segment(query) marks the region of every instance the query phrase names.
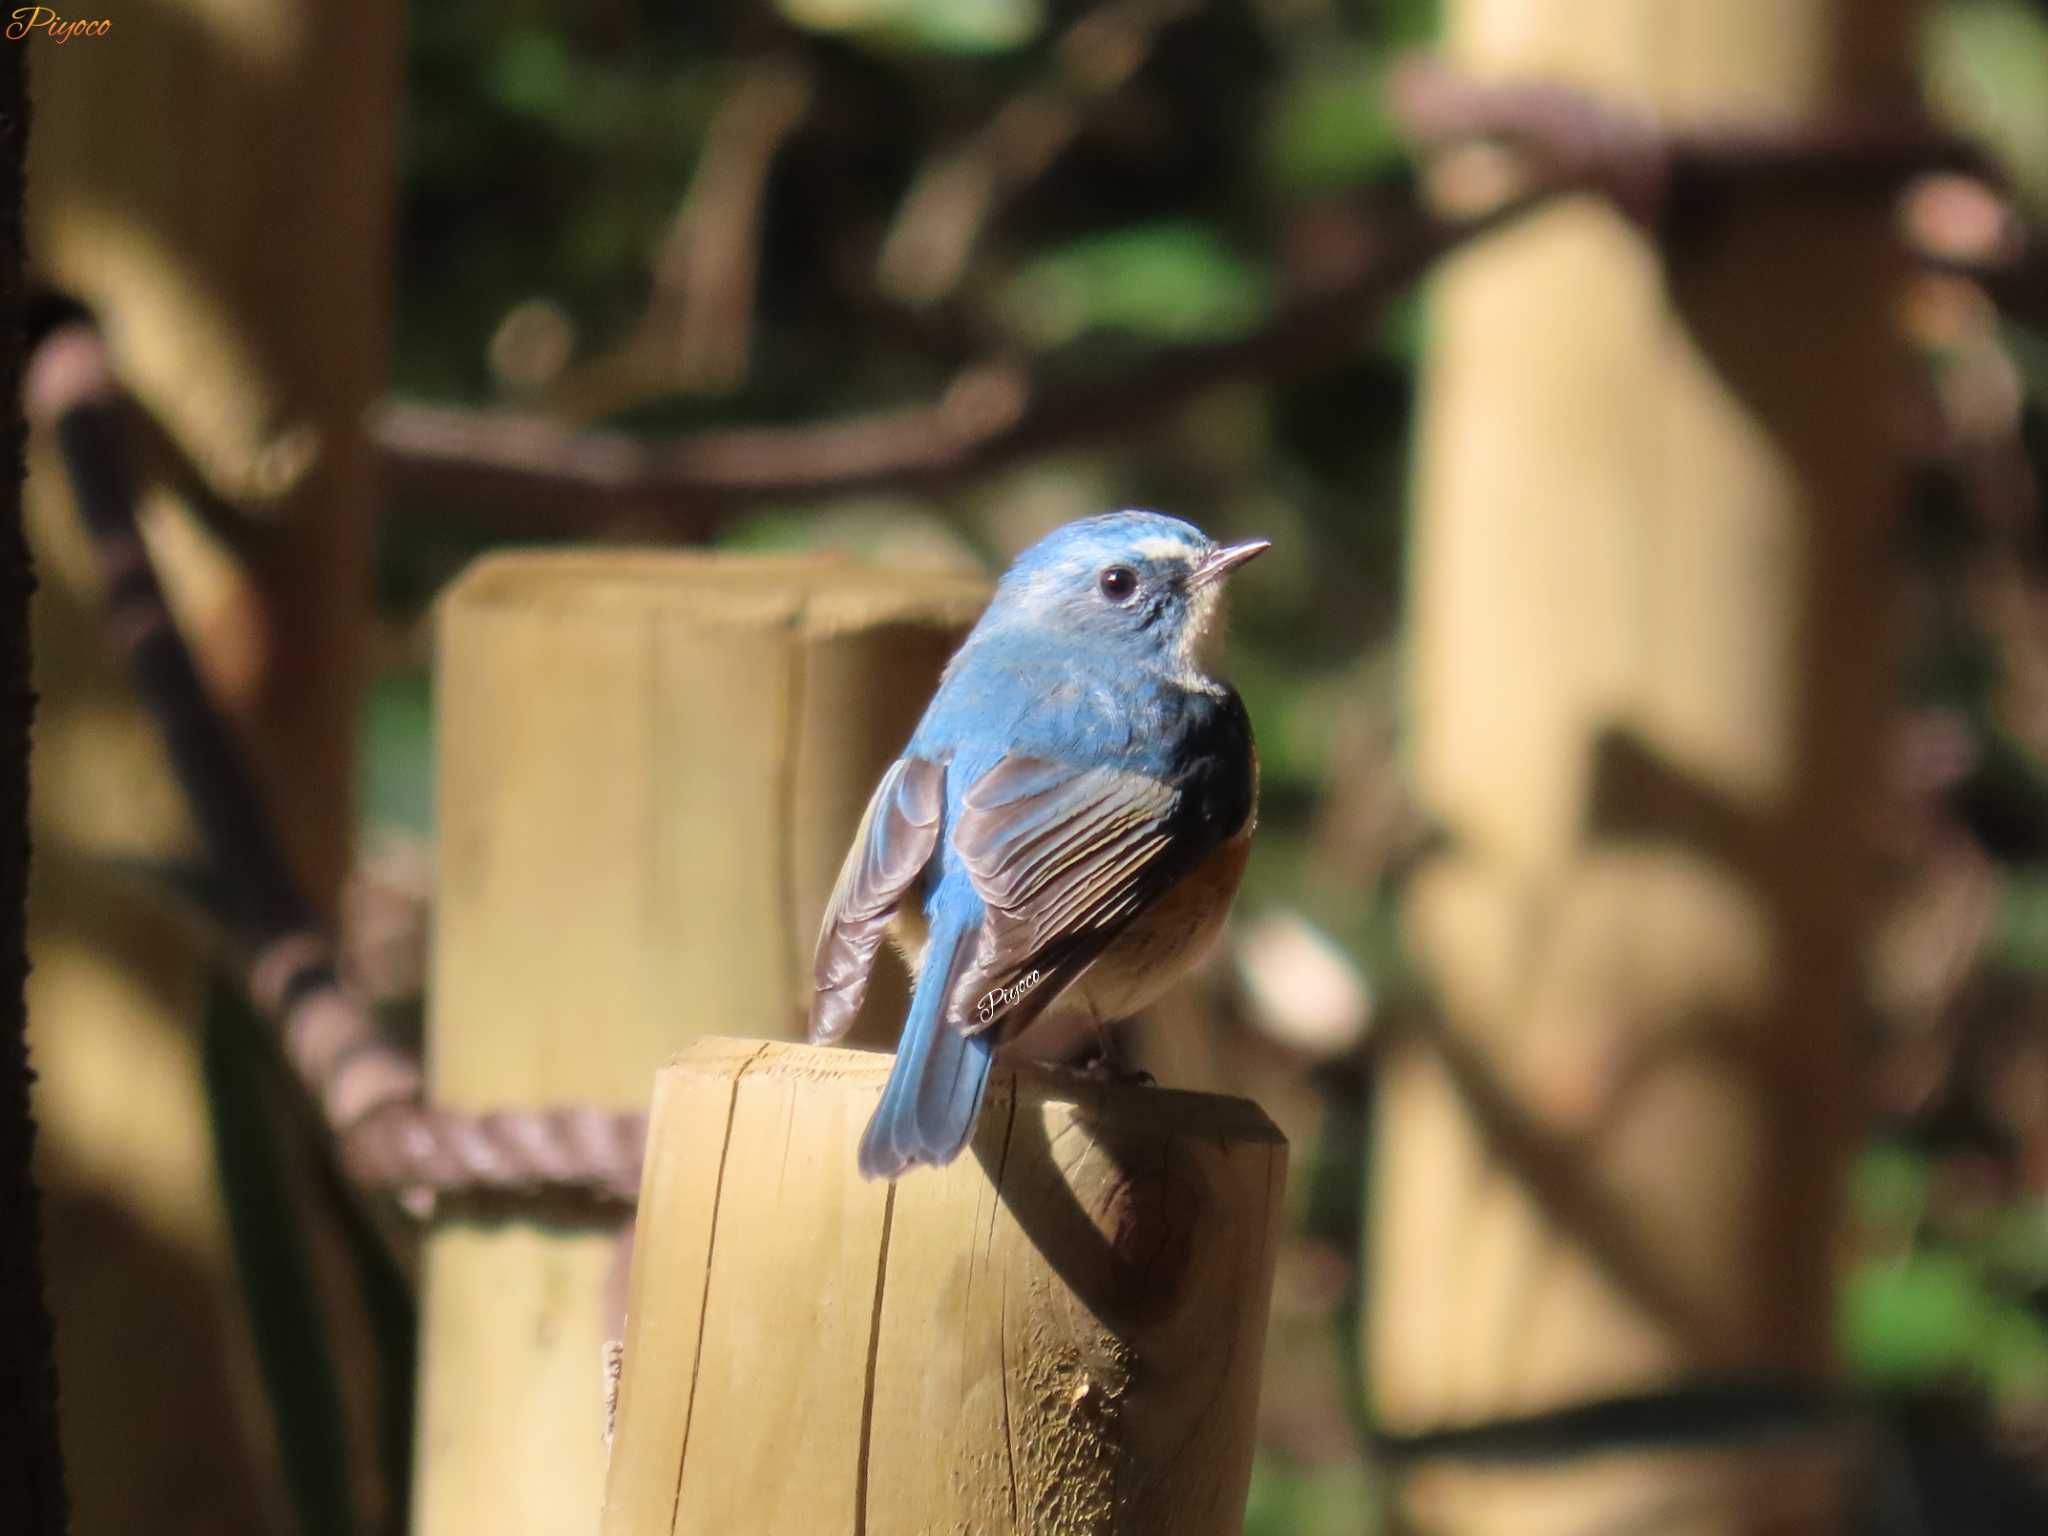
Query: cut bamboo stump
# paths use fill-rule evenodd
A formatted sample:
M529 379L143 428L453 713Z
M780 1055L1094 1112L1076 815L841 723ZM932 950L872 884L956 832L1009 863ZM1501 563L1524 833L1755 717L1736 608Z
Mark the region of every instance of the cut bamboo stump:
M671 1052L714 1027L788 1036L801 1030L810 950L832 879L874 783L907 738L945 663L986 596L982 582L944 573L886 572L838 561L574 552L501 556L481 562L453 588L440 615L438 820L441 828L429 1054L433 1098L459 1110L581 1103L619 1110L642 1108L653 1072ZM587 1531L603 1497L602 1353L620 1327L616 1227L444 1203L426 1240L415 1529L426 1536Z
M1220 1536L1241 1531L1286 1159L1285 1140L1249 1101L998 1069L969 1152L944 1170L920 1169L892 1185L861 1180L854 1151L891 1063L879 1054L738 1040L705 1040L674 1059L658 1076L631 1281L623 1374L602 1536L716 1532L723 1536L955 1536Z

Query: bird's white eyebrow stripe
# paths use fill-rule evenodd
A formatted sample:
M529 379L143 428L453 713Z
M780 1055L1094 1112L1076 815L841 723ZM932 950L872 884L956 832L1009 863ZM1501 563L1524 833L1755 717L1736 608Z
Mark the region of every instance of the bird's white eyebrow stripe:
M1185 540L1167 535L1155 535L1138 540L1131 546L1133 553L1142 558L1167 560L1174 559L1188 560L1193 558L1194 550Z

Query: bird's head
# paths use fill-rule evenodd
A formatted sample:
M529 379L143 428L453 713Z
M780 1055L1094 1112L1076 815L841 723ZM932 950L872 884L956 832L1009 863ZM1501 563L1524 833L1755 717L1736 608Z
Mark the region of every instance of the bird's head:
M1208 654L1223 629L1225 576L1269 547L1265 539L1220 546L1189 523L1150 511L1120 511L1076 521L1058 528L1020 555L999 584L984 625L994 632L1047 634L1094 647L1109 658L1184 674L1207 671Z

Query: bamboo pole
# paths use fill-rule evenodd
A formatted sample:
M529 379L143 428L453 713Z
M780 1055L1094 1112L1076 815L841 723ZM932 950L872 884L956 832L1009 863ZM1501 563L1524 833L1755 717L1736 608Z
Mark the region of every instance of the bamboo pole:
M969 1152L951 1166L882 1185L858 1177L854 1149L890 1066L886 1055L749 1041L705 1040L672 1061L658 1076L602 1536L666 1533L974 1532L976 1536L1220 1536L1241 1531L1286 1160L1285 1142L1258 1108L1240 1099L1084 1083L1068 1076L998 1070Z
M394 0L338 7L309 0L171 0L116 10L107 36L0 42L27 56L34 117L24 235L33 279L79 296L105 324L120 375L209 495L157 485L143 508L144 532L197 662L249 747L307 890L330 905L352 852L353 739L374 488L363 415L386 378L385 318L404 18ZM59 1372L68 1384L59 1404L78 1529L102 1533L277 1529L293 1518L222 1197L204 1061L206 947L184 916L133 878L132 867L189 861L194 843L183 801L104 624L103 584L49 441L31 441L27 519L38 575L32 644L39 709L33 749L29 1012ZM356 1508L378 1519L377 1373L344 1242L315 1183L292 1174L335 1348L347 1367ZM230 549L207 502L217 497L254 536Z
M943 573L884 572L841 562L645 553L557 553L496 556L471 569L444 600L439 628L439 868L429 1053L432 1095L454 1109L582 1103L621 1109L642 1107L656 1066L682 1043L735 1021L767 1037L800 1033L811 942L834 874L873 784L907 738L945 660L986 597L981 582ZM605 1226L444 1207L426 1240L416 1527L422 1536L587 1530L602 1500L602 1350L618 1334L617 1231Z
M1890 548L1901 491L1901 361L1892 323L1900 273L1884 198L1866 189L1823 196L1732 186L1676 212L1668 259L1603 203L1563 205L1453 261L1435 285L1420 448L1412 664L1414 778L1446 845L1411 888L1406 917L1442 1013L1389 1052L1380 1100L1366 1369L1385 1429L1414 1435L1732 1374L1824 1383L1831 1374L1831 1281L1844 1166L1859 1124L1852 1030L1875 868L1869 854L1889 685ZM1911 109L1915 0L1586 0L1567 6L1452 0L1448 50L1475 73L1582 85L1675 122L1796 120ZM1439 1532L1818 1531L1836 1528L1840 1469L1817 1441L1810 1454L1730 1449L1491 1469L1449 1459L1422 1462L1401 1484L1408 1519Z

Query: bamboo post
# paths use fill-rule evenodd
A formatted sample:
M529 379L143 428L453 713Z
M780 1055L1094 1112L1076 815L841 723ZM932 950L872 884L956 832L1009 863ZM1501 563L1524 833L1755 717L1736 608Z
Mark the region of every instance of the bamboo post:
M739 1023L766 1036L800 1031L810 949L831 882L873 784L902 745L986 590L980 582L944 573L883 572L839 561L574 552L499 556L479 563L452 588L439 615L439 866L429 1051L430 1091L441 1104L468 1109L580 1103L637 1110L660 1061L694 1036ZM416 1528L423 1536L588 1530L602 1498L602 1350L619 1330L615 1228L446 1205L426 1238Z
M111 338L121 381L160 426L179 468L146 497L142 526L171 602L215 697L242 732L306 889L328 907L353 854L353 744L375 485L363 415L386 381L386 315L404 22L396 0L168 0L115 8L107 36L0 41L26 58L34 103L24 238L33 277L88 302ZM75 1527L101 1534L280 1529L294 1517L222 1199L203 1048L208 959L188 919L122 869L189 861L194 844L184 802L106 629L103 582L46 434L31 441L27 520L37 568L29 1004L50 1281ZM356 1508L370 1524L382 1517L373 1351L341 1232L314 1182L290 1173L346 1390ZM223 525L250 531L231 549Z
M1414 778L1447 848L1415 881L1406 915L1442 1012L1390 1051L1380 1093L1366 1370L1382 1427L1410 1436L1730 1376L1824 1386L1833 1372L1831 1279L1844 1168L1859 1126L1853 1024L1875 869L1866 844L1883 778L1892 543L1901 490L1899 276L1885 197L1870 187L1821 192L1736 184L1674 211L1667 257L1605 205L1589 199L1551 211L1455 260L1435 286L1420 449L1412 670ZM1448 50L1475 73L1581 85L1678 123L1808 121L1912 111L1915 0L1586 0L1567 7L1452 0ZM1431 1532L1805 1532L1837 1528L1840 1472L1825 1435L1765 1451L1736 1418L1723 1445L1531 1465L1424 1459L1401 1483L1405 1515Z
M970 1150L951 1166L882 1185L858 1177L854 1149L890 1067L880 1054L736 1040L704 1040L670 1062L657 1081L602 1536L969 1532L977 1536L1220 1536L1241 1531L1286 1160L1285 1142L1258 1108L1241 1099L1086 1083L1069 1076L998 1069Z

